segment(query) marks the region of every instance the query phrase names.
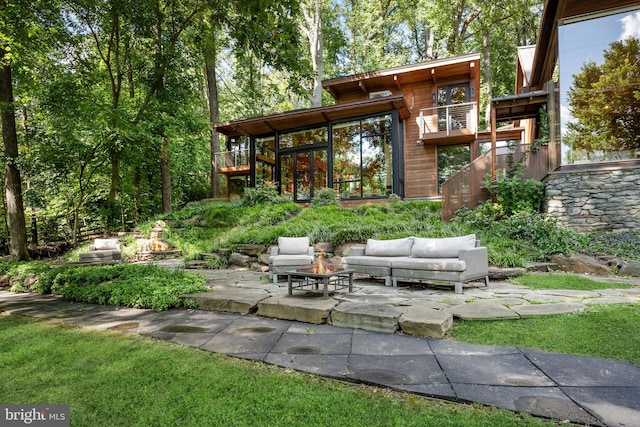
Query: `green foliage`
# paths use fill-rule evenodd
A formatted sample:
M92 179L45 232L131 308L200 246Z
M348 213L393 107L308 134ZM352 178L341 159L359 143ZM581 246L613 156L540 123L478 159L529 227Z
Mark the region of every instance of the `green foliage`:
M640 260L640 232L636 231L622 232L610 232L599 231L590 233L580 236L578 243L580 252L592 255L612 255L627 260Z
M14 292L31 292L44 293L47 286L45 282L40 279L43 274L49 271L49 267L46 263L40 262L10 262L6 263L0 263L0 275L9 277L14 279L10 290Z
M313 197L312 202L313 206L324 206L337 205L336 193L334 189L330 188L321 188L323 189L316 190Z
M544 184L540 181L529 179L525 179L520 168L516 168L516 172L510 177L505 175L503 171L499 171L495 180L492 180L488 175L484 181L484 185L491 195L493 199L500 207L503 216L510 216L517 213L524 212L530 213L541 212L544 205Z
M159 311L181 307L193 307L193 302L179 298L180 295L205 291L205 277L179 270L169 270L154 266L118 265L116 266L100 266L70 267L54 269L43 275L39 280L44 282L51 293L62 295L66 300L140 308L149 308Z
M540 213L519 213L506 217L501 205L487 202L473 211L466 209L461 210L452 222L459 224L461 228L474 232L488 248L490 264L506 267L521 267L528 261L542 261L552 254L561 253L573 253L580 247L581 237L576 233L562 227L555 220L551 219Z
M225 259L219 255L215 254L212 254L206 261L206 265L208 269L220 269L225 268L228 264L228 260Z
M254 188L250 187L245 187L241 200L241 206L255 206L261 204L269 204L284 203L288 200L280 196L276 187L272 184L263 184Z

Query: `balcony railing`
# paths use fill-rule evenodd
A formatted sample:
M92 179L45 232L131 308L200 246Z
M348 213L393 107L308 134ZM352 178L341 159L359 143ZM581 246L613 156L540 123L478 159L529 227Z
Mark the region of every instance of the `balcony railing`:
M244 149L240 150L234 150L215 153L215 163L216 169L220 172L237 172L247 170L250 168L250 153L249 149Z
M468 102L424 109L420 109L419 114L419 121L420 131L419 138L420 140L438 135L449 136L456 131L464 131L474 135L477 131L477 104L474 102Z

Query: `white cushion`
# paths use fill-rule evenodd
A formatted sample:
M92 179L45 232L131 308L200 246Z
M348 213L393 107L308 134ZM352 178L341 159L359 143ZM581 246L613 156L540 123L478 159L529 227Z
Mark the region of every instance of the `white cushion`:
M392 261L392 269L424 270L429 271L464 272L466 269L466 262L463 260L459 260L456 258L407 258L403 257Z
M278 242L279 254L288 255L306 255L308 250L309 244L309 237L300 237L296 238L288 237L279 237Z
M408 238L385 240L368 239L365 250L365 256L410 256L413 243L413 237L406 237Z
M474 249L476 242L476 237L474 233L470 235L450 238L414 238L414 244L411 253L411 257L426 258L457 258L461 249Z
M95 239L94 243L93 247L94 246L96 250L113 250L118 248L118 239Z
M305 255L279 255L281 256L271 257L270 261L273 266L302 266L309 265L313 263L313 257Z

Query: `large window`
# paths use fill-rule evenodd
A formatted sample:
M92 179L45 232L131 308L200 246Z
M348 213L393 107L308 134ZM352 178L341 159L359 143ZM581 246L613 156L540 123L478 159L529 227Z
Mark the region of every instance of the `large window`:
M382 197L391 194L393 185L392 160L392 118L389 114L337 124L332 127L333 149L333 182L334 188L340 198Z
M559 49L560 115L562 150L562 164L596 162L634 158L640 156L640 10L629 10L607 16L600 16L576 22L568 22L559 27Z
M448 179L464 167L470 163L470 146L467 144L463 145L459 145L439 146L437 151L438 171L438 192L441 193L442 184Z
M259 186L268 183L275 183L275 136L268 136L270 137L255 138L255 163L256 185Z
M281 150L284 149L299 147L307 145L327 143L328 135L327 126L322 126L322 127L291 132L281 134L279 138L279 146Z

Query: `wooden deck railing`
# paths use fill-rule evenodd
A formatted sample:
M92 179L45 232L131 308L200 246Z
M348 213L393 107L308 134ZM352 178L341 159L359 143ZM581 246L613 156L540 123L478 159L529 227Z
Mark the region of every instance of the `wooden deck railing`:
M249 170L250 162L249 162L250 154L249 149L244 149L240 150L234 150L215 153L215 162L216 168L220 173L239 171L246 169Z
M457 211L463 207L473 209L491 197L484 187L483 182L487 174L491 174L491 151L488 152L476 159L442 184L442 219L448 221L454 217ZM542 146L539 151L534 153L530 151L530 145L521 145L507 147L499 147L496 151L496 171L501 170L506 173L522 161L524 165L523 171L526 178L540 180L552 169L549 160L549 150L547 146Z
M419 119L420 131L419 138L424 139L430 135L442 133L448 136L454 131L467 129L474 133L477 131L477 104L474 102L455 104L430 108L420 109L419 114Z

